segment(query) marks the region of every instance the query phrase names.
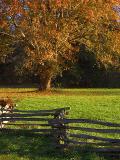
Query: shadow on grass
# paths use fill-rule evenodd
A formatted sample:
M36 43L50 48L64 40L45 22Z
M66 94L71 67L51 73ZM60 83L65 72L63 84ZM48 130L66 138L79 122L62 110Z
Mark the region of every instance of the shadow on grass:
M58 94L64 95L62 94L67 95L71 95L69 96L74 95L78 96L76 95L80 96L78 95L85 96L104 96L102 95L107 96L120 95L120 90L118 89L106 89L108 88L104 89L106 88L102 89L103 88L99 89L94 89L96 88L92 89L94 88L90 89L91 88L85 89L85 90L81 88L82 89L74 89L76 90L72 89L67 89L69 90L65 89L54 89L53 88L52 93L56 94L60 95Z
M36 89L34 90L22 91L8 91L8 93L11 93L16 94L16 93L20 94L33 93L31 94L38 93L40 92ZM5 93L7 92L3 92L1 93Z
M33 88L35 89L29 88L30 89L24 88L20 88L22 89L16 88L17 89L12 88L8 88L8 91L7 88L3 88L6 90L1 90L0 93L2 94L6 93L11 94L24 94L22 95L26 94L30 95L28 94L34 94L32 95L36 94L41 95L46 95L54 93L55 92L53 92L50 90L44 90L46 91L42 90L44 91L40 90L38 89L40 88Z
M29 84L25 83L27 84L0 84L0 88L10 88L15 89L28 88L38 88L38 84Z
M51 137L46 136L32 135L24 134L20 134L4 133L4 136L2 132L2 134L0 134L0 154L7 154L5 155L12 154L16 154L20 157L27 157L34 160L35 159L39 157L47 157L52 156L53 144L51 148Z
M50 90L46 91L39 91L39 87L38 84L21 84L19 85L0 85L0 89L5 89L5 90L9 89L9 92L12 93L38 93L43 92L41 93L47 92L51 93L56 94L74 95L96 95L94 96L99 95L97 96L102 95L120 95L120 88L73 88L69 89L65 88L51 88ZM4 93L4 90L3 91Z
M102 155L98 155L85 149L83 150L82 150L78 147L70 149L66 149L65 151L58 149L56 149L55 145L51 143L53 141L51 136L46 136L33 135L23 134L4 133L0 133L0 155L17 155L17 157L27 157L27 159L34 160L69 160L67 159L72 160L114 160L115 158ZM118 160L118 156L117 159Z

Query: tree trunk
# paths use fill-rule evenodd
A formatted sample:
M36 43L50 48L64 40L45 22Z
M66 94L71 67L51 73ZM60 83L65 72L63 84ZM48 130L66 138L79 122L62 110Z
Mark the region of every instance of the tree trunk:
M47 76L43 78L40 78L40 83L39 90L42 91L49 90L51 87L51 76Z

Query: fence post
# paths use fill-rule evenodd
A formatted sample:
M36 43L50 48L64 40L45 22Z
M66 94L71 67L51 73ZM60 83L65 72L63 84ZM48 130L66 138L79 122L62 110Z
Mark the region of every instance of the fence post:
M65 122L65 115L69 112L65 110L67 109L59 109L55 112L54 117L53 119L49 121L50 126L51 124L52 130L52 134L54 139L55 145L57 148L61 148L61 147L63 148L67 146L66 140L67 138L67 132Z

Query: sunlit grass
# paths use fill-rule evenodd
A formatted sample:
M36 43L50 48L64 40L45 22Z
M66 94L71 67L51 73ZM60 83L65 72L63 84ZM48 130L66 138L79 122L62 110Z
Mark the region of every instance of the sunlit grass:
M104 121L116 123L120 123L120 89L53 89L50 91L44 92L40 92L35 88L0 88L0 97L9 97L13 98L18 105L17 109L22 109L26 110L31 109L35 110L42 109L51 109L65 107L70 107L71 109L69 113L69 118L84 118ZM12 136L10 137L6 135L0 135L0 151L9 151L7 155L3 153L0 157L0 160L6 159L13 160L11 159L19 160L17 159L28 160L62 160L60 159L67 160L86 160L84 159L91 160L104 160L98 156L93 156L91 159L89 154L85 157L82 153L78 154L75 150L74 152L61 154L52 148L49 140L42 138L37 138L31 137L33 138L20 137ZM95 135L103 137L116 138L120 138L120 134L102 134L88 133L90 135ZM79 126L101 128L106 128L101 126L88 124L79 124ZM87 132L78 132L81 133L85 133ZM35 149L32 148L35 147Z

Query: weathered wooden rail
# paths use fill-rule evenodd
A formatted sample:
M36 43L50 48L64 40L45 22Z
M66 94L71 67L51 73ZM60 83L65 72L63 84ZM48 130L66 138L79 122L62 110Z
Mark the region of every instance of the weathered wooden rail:
M4 113L0 115L0 123L4 125L4 121L9 121L7 122L9 123L5 124L5 128L0 128L0 132L4 132L25 133L31 134L33 133L43 135L52 135L53 137L54 144L58 147L62 148L76 146L82 146L80 147L91 146L92 151L101 152L111 152L115 153L120 154L120 124L95 120L85 119L70 119L65 117L68 113L70 108L59 108L61 109L45 110L37 110L39 111L31 110L15 110L14 109L12 113ZM118 134L117 138L109 138L103 136L106 134ZM97 128L95 127L81 127L85 125L84 124L99 126ZM100 136L92 135L93 133L100 134L104 135Z
M1 127L0 131L2 132L7 131L21 131L25 130L25 127L30 133L30 131L35 132L44 132L42 133L48 132L50 135L52 128L47 129L47 127L51 127L49 123L49 121L56 118L56 117L60 117L62 115L64 116L66 112L69 108L59 108L61 109L47 110L36 110L38 111L32 110L26 110L28 111L22 110L13 110L12 113L8 113L8 110L6 110L2 111L2 114L0 116L0 122L1 126L4 126L4 128ZM7 121L9 123L5 124L7 123L3 123ZM7 111L7 113L5 113L5 111ZM42 128L42 129L40 128L41 126ZM33 129L34 128L36 129Z

